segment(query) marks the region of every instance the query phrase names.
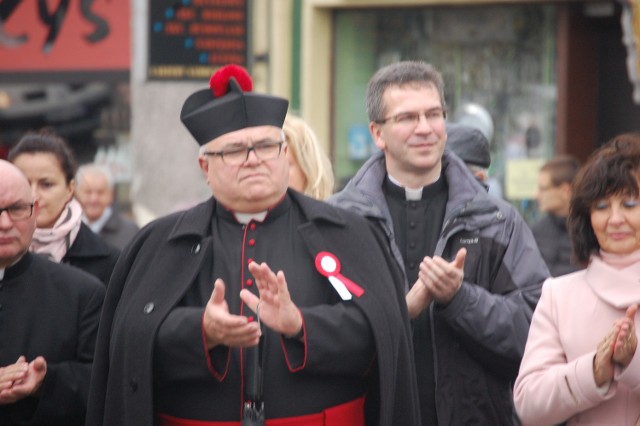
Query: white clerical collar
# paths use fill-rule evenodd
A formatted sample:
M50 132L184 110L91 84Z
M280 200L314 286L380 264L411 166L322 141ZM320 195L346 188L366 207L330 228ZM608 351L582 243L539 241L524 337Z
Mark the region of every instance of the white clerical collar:
M244 213L234 212L234 215L237 221L242 224L246 224L253 220L260 222L264 221L268 211L264 211L255 213Z
M109 205L103 212L100 218L93 222L91 222L83 215L82 221L95 233L98 234L102 229L113 213L113 209Z
M0 268L0 281L2 281L5 273L5 269L4 268Z
M422 193L423 189L422 187L414 189L415 188L409 188L402 185L399 181L389 174L388 176L391 182L405 190L405 194L406 200L422 200Z

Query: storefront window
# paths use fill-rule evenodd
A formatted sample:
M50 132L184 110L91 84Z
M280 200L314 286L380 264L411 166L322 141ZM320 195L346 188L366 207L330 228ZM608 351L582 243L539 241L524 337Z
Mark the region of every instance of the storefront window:
M470 103L481 106L492 117L493 133L491 144L493 161L490 173L502 187L505 183L506 164L512 159L540 159L550 157L554 150L556 87L555 75L556 33L556 10L554 5L517 5L447 6L412 8L361 10L339 10L335 12L334 152L337 181L342 182L353 174L374 149L370 139L364 103L364 95L368 79L381 66L400 60L423 60L434 64L444 75L446 98L450 120L456 121Z

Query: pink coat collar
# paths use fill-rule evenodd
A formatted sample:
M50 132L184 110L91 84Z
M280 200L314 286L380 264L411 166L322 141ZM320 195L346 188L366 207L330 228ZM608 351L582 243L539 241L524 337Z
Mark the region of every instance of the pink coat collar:
M590 267L586 270L586 280L588 284L597 296L607 303L619 309L625 309L632 304L636 303L640 304L640 250L630 255L624 256L619 256L601 252L601 256L592 256Z

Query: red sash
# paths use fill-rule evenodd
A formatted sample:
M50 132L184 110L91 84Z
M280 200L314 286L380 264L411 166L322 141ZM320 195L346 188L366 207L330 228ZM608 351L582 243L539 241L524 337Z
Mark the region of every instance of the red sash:
M307 415L292 417L272 419L267 419L265 425L268 426L362 426L365 424L364 415L364 396L355 400L326 409L319 413ZM158 416L159 426L241 426L241 421L207 421L182 419L160 413Z

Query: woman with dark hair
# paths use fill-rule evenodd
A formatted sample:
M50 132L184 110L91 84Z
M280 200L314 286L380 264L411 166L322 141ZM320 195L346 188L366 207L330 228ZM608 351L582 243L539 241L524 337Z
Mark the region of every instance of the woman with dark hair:
M574 181L568 223L573 245L573 256L587 269L555 278L550 278L544 284L541 297L534 313L523 360L514 390L515 405L523 424L551 425L566 421L568 425L577 424L610 425L636 425L640 418L640 357L635 357L637 348L636 315L640 297L640 134L629 133L614 138L593 153Z
M8 160L17 166L27 177L39 204L37 224L30 251L44 255L56 262L71 264L95 276L107 285L119 254L118 250L108 245L82 222L82 209L78 201L73 197L75 184L74 178L77 166L72 150L63 139L50 130L44 129L39 132L28 133L9 151Z

